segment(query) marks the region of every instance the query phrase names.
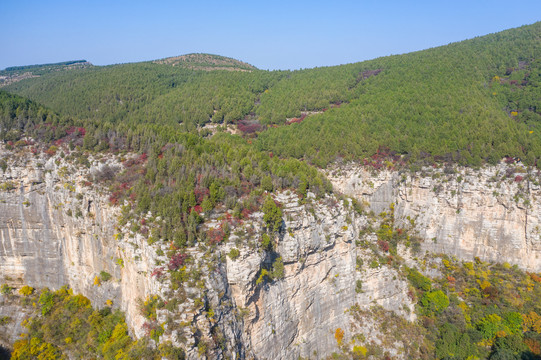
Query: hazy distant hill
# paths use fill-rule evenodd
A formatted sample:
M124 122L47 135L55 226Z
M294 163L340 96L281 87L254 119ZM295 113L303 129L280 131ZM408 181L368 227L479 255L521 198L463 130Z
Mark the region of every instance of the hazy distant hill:
M57 63L20 66L9 67L1 71L0 72L0 87L25 79L34 77L38 77L44 74L57 71L79 69L93 66L91 63L85 60L76 60L74 61L69 61Z

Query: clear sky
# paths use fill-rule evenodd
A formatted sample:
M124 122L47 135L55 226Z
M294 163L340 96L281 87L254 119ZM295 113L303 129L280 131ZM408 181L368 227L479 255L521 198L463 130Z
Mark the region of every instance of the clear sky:
M310 1L256 1L199 1L79 0L0 0L0 69L10 66L57 62L84 58L96 65L143 61L189 53L200 52L229 56L249 63L263 69L293 69L350 63L392 54L398 54L446 44L535 22L541 20L541 0L517 0L513 1L491 0L438 0Z

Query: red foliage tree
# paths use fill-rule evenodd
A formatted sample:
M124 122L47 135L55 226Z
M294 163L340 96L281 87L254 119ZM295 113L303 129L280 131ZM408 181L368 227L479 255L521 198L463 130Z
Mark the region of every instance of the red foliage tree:
M377 244L382 251L387 252L389 251L389 243L387 241L383 240L378 240Z
M168 266L169 271L174 271L181 267L184 263L188 256L187 254L183 253L178 253L174 255L173 255L170 260Z
M164 268L162 267L156 267L151 274L151 276L153 276L159 279L164 275Z
M221 227L219 228L215 228L211 229L207 232L208 240L209 238L209 243L213 245L222 242L224 237L224 232L222 228Z

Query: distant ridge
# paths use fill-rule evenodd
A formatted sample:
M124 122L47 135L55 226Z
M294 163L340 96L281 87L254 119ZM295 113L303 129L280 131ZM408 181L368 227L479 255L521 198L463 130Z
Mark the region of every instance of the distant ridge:
M180 66L195 70L201 70L210 71L217 70L240 71L249 71L256 70L257 68L249 64L232 58L210 54L195 53L193 54L188 54L174 57L170 57L154 61L154 63L161 64L168 64L174 66Z
M48 73L67 70L87 68L94 66L86 60L74 60L57 63L41 64L8 67L4 70L0 71L0 87L9 85L25 79L37 77Z
M18 66L8 67L3 70L7 72L18 71L26 71L40 68L51 68L75 66L79 67L84 66L93 65L85 59L81 60L77 60L61 62L57 63L39 64L22 66Z

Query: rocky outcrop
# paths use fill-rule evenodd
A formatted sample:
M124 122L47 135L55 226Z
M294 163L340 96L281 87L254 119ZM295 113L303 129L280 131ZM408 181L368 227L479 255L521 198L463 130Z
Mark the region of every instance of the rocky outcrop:
M367 256L356 244L360 228L368 221L333 197L318 201L313 200L301 206L297 195L280 194L276 199L284 205L284 231L275 244L276 256L282 256L285 270L283 278L257 285L257 274L264 261L261 254L245 248L241 252L241 257L235 261L227 259L227 275L237 308L244 309L244 340L254 357L261 359L323 358L338 350L337 342L334 336L336 329L342 329L349 337L350 317L347 311L356 303L367 308L374 305L379 305L405 316L409 317L411 302L407 297L407 283L398 279L396 271L386 267L375 269L357 269L357 257ZM357 280L363 282L362 291L356 291ZM407 314L403 308L408 308Z
M138 337L145 336L144 323L149 321L140 315L137 300L156 295L164 301L151 325L163 327L164 333L160 339L184 348L188 359L256 358L270 359L324 358L339 350L337 335L343 331L344 342L359 333L359 324L352 321L351 308L358 314L375 314L373 319L365 319L364 340L378 343L377 314L387 310L409 321L415 320L413 298L399 261L416 268L419 261L400 243L397 263L378 247L374 228L378 226L378 217L358 214L349 203L332 195L319 199L310 194L305 198L290 192L275 193L275 200L282 205L283 221L280 231L274 234L272 247L263 247L260 242L265 229L262 212L232 223L228 240L212 246L202 240L183 250L190 260L185 265L185 277L180 288L174 286L166 267L168 244L162 241L152 244L129 222L120 227L121 208L110 204L107 190L91 183L96 176L123 166L113 157L89 159L90 167L75 165L56 156L50 158L10 152L8 167L0 177L0 282L19 287L24 284L55 289L67 285L91 299L99 308L109 300L124 311L133 334ZM509 261L527 269L539 270L539 223L541 207L535 202L540 193L537 174L503 164L476 172L466 169L426 169L415 174L384 171L372 174L365 169L349 166L328 174L337 190L360 200L375 213L386 211L393 202L396 227L415 228L422 239L421 248L433 253L442 252L466 259L478 256L484 260ZM206 216L201 235L232 216L224 208ZM0 314L17 313L12 317L18 324L28 312L0 298ZM14 331L2 333L4 343L15 340L22 328L13 326ZM400 344L388 351L400 359ZM274 272L278 259L283 263L283 270ZM104 281L101 272L111 274L111 280Z
M541 195L539 172L527 169L519 164L502 164L498 166L486 167L476 170L465 168L426 168L416 173L389 171L372 172L366 168L350 165L329 172L330 179L337 190L367 203L370 209L376 213L387 210L391 203L395 203L395 215L404 222L407 218L414 219L421 236L425 240L422 245L424 249L436 253L443 253L470 260L475 256L485 261L508 262L532 271L541 271L541 205L538 200Z
M0 282L19 287L25 284L35 287L57 289L65 285L70 286L75 292L84 294L98 307L104 306L107 300L113 301L114 305L126 311L128 323L138 336L142 335L141 326L144 320L138 315L136 299L160 292L157 284L146 274L155 261L156 255L155 250L149 248L142 238L123 239L117 235L120 231L115 229L119 213L118 208L109 205L106 195L89 183L93 172L104 166L119 166L111 162L95 160L90 168L72 166L57 157L49 158L31 157L26 153L14 154L10 152L8 157L13 160L0 176L0 184L3 188L0 192ZM110 280L102 281L100 275L101 271L112 275Z

